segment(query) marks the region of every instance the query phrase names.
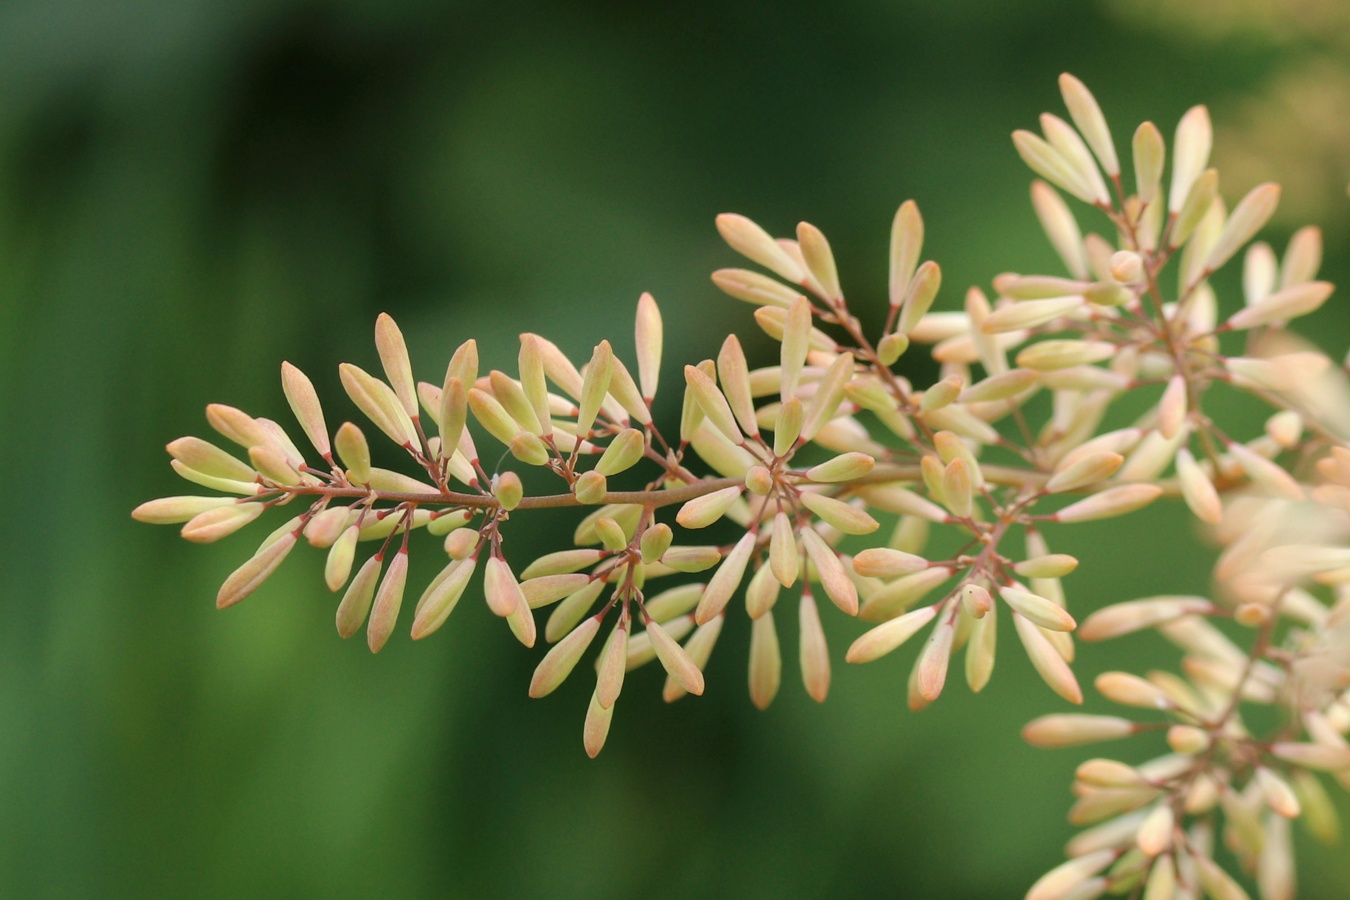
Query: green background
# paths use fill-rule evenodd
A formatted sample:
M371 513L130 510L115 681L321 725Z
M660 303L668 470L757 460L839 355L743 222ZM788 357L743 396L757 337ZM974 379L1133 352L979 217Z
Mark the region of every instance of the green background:
M203 549L127 516L139 501L180 491L161 446L184 433L207 434L201 407L213 399L282 418L277 364L287 358L313 375L334 419L352 416L334 377L339 360L376 365L370 329L382 309L399 319L423 376L435 380L456 343L477 336L486 366L513 367L517 332L536 329L578 356L604 336L631 360L632 304L652 290L666 315L666 412L681 365L712 355L729 329L743 335L754 362L773 359L747 308L716 293L706 273L737 262L711 227L716 212L742 211L781 235L805 217L830 235L854 304L884 304L887 231L898 202L916 197L929 225L925 253L944 265L943 309L1002 270L1058 271L1027 203L1028 179L1007 134L1061 108L1054 76L1072 70L1096 91L1123 148L1135 123L1153 117L1168 136L1185 107L1202 100L1239 141L1267 126L1251 105L1282 77L1317 62L1344 79L1344 40L1319 24L1196 29L1118 4L997 0L937 3L455 3L265 0L11 0L0 13L0 461L8 501L0 526L0 896L84 896L1015 897L1061 857L1072 767L1092 751L1032 751L1017 736L1025 720L1066 706L1037 680L1008 629L992 686L975 698L957 681L929 711L908 713L903 692L913 648L865 668L844 668L841 652L862 627L824 609L836 663L832 698L821 708L806 697L795 670L795 626L784 627L784 688L768 713L756 712L744 691L747 624L735 611L710 665L707 695L665 707L653 668L630 677L604 754L591 762L580 747L586 677L537 702L524 692L535 661L478 602L466 602L439 634L413 647L403 627L379 657L335 635L318 552L300 550L258 594L223 614L212 607L216 586L253 548L260 530ZM1080 554L1085 565L1066 583L1075 612L1151 592L1205 591L1211 557L1176 510L1048 534L1053 549ZM1328 278L1346 277L1348 142L1314 115L1311 158L1269 159L1303 178L1299 203L1327 228ZM1080 653L1079 679L1114 666L1174 665L1175 652L1146 636ZM1305 897L1344 897L1346 854L1299 841ZM518 557L561 547L574 519L561 511L516 518L509 535ZM1337 356L1350 333L1335 298L1315 328ZM414 585L431 576L436 549L414 555ZM1119 752L1141 759L1159 749L1145 741ZM1276 221L1277 248L1298 222ZM1256 181L1223 184L1233 201Z

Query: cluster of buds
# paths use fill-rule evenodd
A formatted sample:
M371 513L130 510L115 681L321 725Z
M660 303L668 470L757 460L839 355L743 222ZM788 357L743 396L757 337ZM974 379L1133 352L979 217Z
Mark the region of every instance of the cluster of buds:
M767 708L780 687L782 656L774 611L784 590L796 598L800 678L809 696L824 701L832 678L823 614L868 623L846 650L849 663L877 661L924 632L908 676L908 705L917 710L938 699L959 651L969 689L980 692L993 674L999 619L1007 619L1038 674L1064 701L1084 702L1072 665L1076 643L1154 627L1187 652L1182 676L1110 674L1096 684L1110 700L1163 713L1161 724L1104 716L1047 716L1026 729L1034 744L1061 745L1165 729L1173 752L1141 767L1100 759L1080 767L1075 822L1100 824L1070 845L1071 860L1038 882L1029 897L1087 899L1121 887L1151 898L1243 895L1212 854L1214 811L1223 811L1226 843L1258 875L1264 897L1290 897L1293 881L1285 820L1299 811L1330 819L1315 770L1348 780L1350 610L1340 585L1350 584L1350 396L1342 368L1285 331L1287 321L1315 311L1332 292L1316 275L1322 249L1316 229L1298 231L1282 259L1254 238L1276 209L1277 186L1255 187L1230 212L1220 197L1204 107L1188 111L1176 131L1168 186L1162 133L1148 122L1133 135L1133 193L1128 193L1108 125L1091 93L1068 74L1059 82L1073 124L1045 114L1040 135L1018 131L1013 142L1036 174L1032 203L1067 275L1004 274L967 293L959 310L934 310L942 270L922 257L924 226L916 204L907 200L893 219L887 298L869 329L846 298L828 239L809 222L779 239L742 215L719 215L716 226L729 245L764 271L729 267L712 274L718 288L755 306L754 322L779 345L778 364L753 369L734 333L713 358L685 367L679 432L666 439L650 412L662 371L662 316L650 294L637 302L635 377L604 340L580 367L542 336L522 334L516 372L481 373L473 340L458 347L440 384L415 381L402 335L387 315L375 327L383 378L344 363L341 382L359 411L406 453L413 475L374 467L363 430L349 421L331 433L309 379L283 363L283 390L320 462L312 467L281 425L225 406L208 406L208 420L247 460L194 437L169 443L173 468L189 481L233 496L168 498L143 504L133 515L146 522L181 523L189 541L216 541L277 505L303 510L272 533L220 589L218 606L232 605L259 587L301 539L329 551L325 573L344 638L365 626L371 651L381 650L396 626L407 581L410 535L419 528L442 539L449 561L417 600L410 632L418 640L440 629L481 567L485 603L526 647L537 642L536 610L551 606L530 696L554 692L608 628L595 657L596 684L583 725L587 753L601 751L627 671L659 659L667 702L705 690L703 670L738 595L751 622L748 682L753 705ZM1079 563L1048 543L1054 528L1125 515L1167 495L1178 497L1224 544L1217 598L1159 597L1093 611L1079 628L1062 584ZM585 508L570 548L515 566L506 559L504 525L515 512L548 507ZM1261 433L1233 438L1205 409L1214 387L1239 390L1272 406ZM488 437L509 450L487 453L558 478L558 492L527 496L518 470L484 468L477 444ZM1242 702L1282 705L1290 721L1272 738L1252 738L1239 716ZM1226 313L1209 277L1245 250L1241 308ZM907 351L922 344L942 367L936 382L920 390L896 369ZM1082 232L1061 191L1096 208L1111 225L1110 237ZM690 534L725 520L738 528L730 544L702 543ZM1207 621L1217 616L1253 632L1249 653ZM1143 396L1148 412L1122 421L1118 400ZM954 552L930 552L930 531L957 535ZM375 552L356 568L359 542L378 542ZM1176 291L1164 289L1163 269L1176 262ZM1312 577L1333 597L1306 589Z

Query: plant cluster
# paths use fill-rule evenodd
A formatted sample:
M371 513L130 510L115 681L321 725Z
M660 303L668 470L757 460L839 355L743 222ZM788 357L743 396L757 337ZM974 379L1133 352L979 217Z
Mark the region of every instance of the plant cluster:
M712 279L725 293L755 306L755 323L782 347L777 365L752 369L734 333L711 359L683 367L679 434L664 435L650 413L662 372L662 315L650 294L638 300L632 368L603 341L581 366L540 335L522 334L516 371L481 371L474 341L459 346L439 383L416 381L399 327L385 314L375 327L382 377L344 363L341 384L372 426L405 452L411 474L374 466L365 431L348 421L333 431L306 375L283 363L282 387L313 454L307 456L281 425L220 404L207 407L208 422L247 459L192 436L168 444L172 467L187 480L225 495L167 497L136 508L140 521L181 524L187 540L211 542L243 528L273 506L296 509L222 585L216 603L226 608L258 589L301 541L327 550L325 573L343 638L365 629L371 651L384 647L404 607L411 538L418 529L441 539L449 560L412 606L411 637L427 638L445 623L480 569L485 603L527 647L542 639L551 646L533 673L530 696L549 695L597 645L584 749L600 753L628 671L657 659L666 672L665 700L704 691L703 670L738 594L751 621L748 688L755 706L768 707L780 687L782 654L775 616L797 615L797 664L807 693L823 702L832 680L826 630L868 622L846 651L849 663L873 662L921 635L907 687L914 710L939 699L959 652L966 684L979 692L994 670L1001 621L1058 697L1081 704L1073 635L1092 642L1152 628L1183 651L1178 672L1106 673L1094 686L1132 715L1050 714L1027 725L1025 739L1046 748L1139 736L1159 741L1158 756L1140 765L1095 758L1077 768L1069 859L1030 888L1032 899L1246 897L1219 845L1269 900L1294 896L1296 880L1289 821L1301 817L1316 838L1334 840L1338 827L1326 780L1350 782L1350 393L1343 368L1285 328L1328 300L1317 229L1297 231L1282 257L1254 238L1275 210L1279 187L1261 184L1229 210L1220 195L1206 108L1190 109L1175 130L1168 181L1164 135L1150 122L1134 131L1128 180L1099 104L1068 74L1059 81L1071 122L1046 113L1039 133L1016 131L1014 146L1039 177L1030 190L1036 214L1066 270L1062 275L1003 273L951 310L933 311L942 272L922 255L924 224L913 201L901 205L892 227L888 305L880 332L869 334L845 296L827 237L803 221L792 238L776 238L742 215L719 215L716 226L731 247L762 269L723 268ZM1164 496L1180 498L1221 547L1212 596L1148 597L1090 611L1079 625L1061 585L1078 561L1051 548L1056 527L1127 514ZM533 558L507 541L511 516L542 507L584 508L572 549ZM1211 418L1210 391L1235 389L1268 405L1271 415L1258 435ZM484 440L558 481L557 493L527 495L517 470L485 467ZM918 344L942 367L936 383L916 388L893 367ZM1240 257L1242 297L1219 299L1210 276ZM1123 428L1103 425L1124 397L1143 397L1148 411ZM1105 234L1083 232L1064 194L1103 217ZM739 529L730 544L699 542L698 531L726 519ZM935 531L954 549L933 553Z

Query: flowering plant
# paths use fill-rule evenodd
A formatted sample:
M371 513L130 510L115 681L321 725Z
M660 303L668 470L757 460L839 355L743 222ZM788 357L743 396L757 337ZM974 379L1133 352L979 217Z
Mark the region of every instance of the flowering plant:
M942 695L957 651L971 691L989 683L1003 617L1044 682L1066 702L1081 704L1073 634L1092 642L1153 628L1183 651L1180 672L1106 673L1094 685L1107 698L1148 718L1052 713L1027 725L1025 739L1046 748L1160 733L1168 746L1142 766L1095 758L1078 767L1071 821L1089 827L1068 845L1069 859L1032 886L1028 898L1247 896L1215 851L1220 840L1267 899L1295 894L1289 820L1302 817L1316 838L1333 840L1338 827L1323 775L1350 786L1350 394L1343 369L1285 327L1327 301L1318 230L1297 231L1282 258L1254 238L1276 209L1278 186L1261 184L1228 210L1208 162L1212 135L1205 107L1191 109L1176 128L1168 184L1163 133L1147 122L1132 134L1129 188L1106 120L1085 86L1067 74L1059 82L1071 121L1044 114L1040 134L1016 131L1014 146L1039 177L1030 190L1036 214L1066 271L1057 275L1005 273L966 293L961 309L933 311L942 272L922 257L923 221L912 200L901 205L892 226L888 307L880 334L869 335L848 304L827 238L808 222L779 240L742 215L719 215L716 226L732 248L769 273L732 267L712 274L721 290L756 307L754 321L782 347L777 365L752 369L734 333L711 359L683 367L683 408L677 433L664 434L650 412L663 372L661 311L648 293L638 300L632 369L603 340L580 367L543 336L522 334L516 372L481 371L475 341L461 344L438 383L416 381L399 327L382 314L374 332L383 378L347 363L339 371L348 396L374 427L404 451L412 474L374 466L365 431L350 421L331 432L315 389L299 368L282 363L283 391L314 454L308 457L280 424L219 404L206 408L211 427L247 452L245 460L195 436L170 442L171 465L183 478L224 495L171 497L143 503L132 515L208 543L240 530L273 506L297 508L221 586L216 605L226 608L258 589L302 540L328 551L325 573L343 638L364 629L372 652L385 646L403 609L413 531L441 537L449 561L413 605L411 637L422 640L443 626L481 568L485 603L526 647L539 641L536 611L550 607L530 696L554 691L600 639L582 739L591 757L602 750L627 671L659 659L667 702L704 691L704 669L740 586L750 620L749 696L764 709L780 689L779 596L795 599L802 683L821 702L832 680L824 619L869 622L845 654L851 664L877 660L923 632L908 682L909 707L919 710ZM1212 596L1148 597L1071 615L1061 583L1078 561L1050 548L1055 527L1125 515L1164 496L1179 498L1221 546ZM546 507L584 508L571 549L526 560L507 540L511 516ZM1243 423L1215 422L1205 401L1211 389L1244 391L1272 410L1261 434L1231 436ZM559 482L555 493L527 494L518 470L485 466L484 439ZM919 390L893 368L914 345L928 345L942 377ZM1242 253L1242 297L1221 300L1210 277ZM1123 428L1103 424L1122 397L1144 396L1149 411ZM1104 216L1108 236L1082 232L1064 193ZM740 529L729 545L699 542L696 532L727 519ZM934 528L959 536L954 553L929 551ZM1275 711L1260 731L1243 714L1260 705ZM357 566L363 541L377 548Z

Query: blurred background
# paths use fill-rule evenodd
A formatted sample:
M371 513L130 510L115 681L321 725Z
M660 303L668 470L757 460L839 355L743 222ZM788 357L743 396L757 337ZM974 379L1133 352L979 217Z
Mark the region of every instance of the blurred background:
M665 707L653 668L630 677L604 754L590 762L580 746L589 679L579 676L543 702L525 698L537 658L469 598L440 633L413 647L404 628L379 657L335 635L320 553L302 550L255 596L224 613L212 606L217 584L253 549L261 530L202 548L128 518L137 502L181 491L161 447L179 435L208 433L201 409L211 400L282 418L277 366L287 358L313 375L334 420L352 416L335 378L339 360L376 366L371 326L382 309L401 322L423 376L437 380L455 344L477 336L486 366L514 366L516 333L536 329L579 356L603 336L630 355L633 302L650 289L666 314L667 413L680 364L713 355L728 329L742 334L754 362L773 358L746 308L716 293L706 274L737 261L711 227L716 212L742 211L781 235L806 218L830 235L853 303L883 305L889 220L902 199L917 198L946 281L938 309L1005 269L1059 271L1026 200L1029 180L1007 137L1046 109L1062 113L1054 77L1069 69L1095 90L1123 149L1136 123L1152 117L1168 136L1188 105L1210 103L1229 202L1263 179L1287 184L1274 244L1309 220L1326 228L1326 277L1346 283L1350 211L1350 7L1339 2L1006 0L821 3L420 2L416 0L9 0L0 11L0 463L16 505L0 521L0 896L411 897L1017 897L1061 856L1072 769L1090 751L1032 751L1016 733L1034 715L1066 708L1033 674L1008 631L992 685L978 698L959 684L921 715L904 709L911 649L865 668L843 668L842 651L862 628L825 609L836 662L833 695L823 708L807 699L795 670L795 616L783 616L784 689L766 714L753 709L744 691L748 623L734 611L710 666L708 694ZM1211 557L1176 510L1156 509L1123 522L1049 533L1052 546L1085 560L1066 585L1075 611L1154 592L1206 591ZM1350 855L1299 840L1304 897L1343 897ZM1174 665L1177 654L1153 636L1081 653L1079 680L1116 665ZM560 548L574 519L556 512L513 522L514 547ZM1338 358L1350 338L1350 323L1334 297L1315 323L1316 338ZM413 584L429 579L437 553L429 540L414 561ZM1158 750L1146 742L1119 752L1138 760Z

